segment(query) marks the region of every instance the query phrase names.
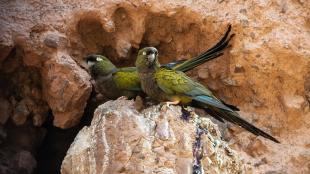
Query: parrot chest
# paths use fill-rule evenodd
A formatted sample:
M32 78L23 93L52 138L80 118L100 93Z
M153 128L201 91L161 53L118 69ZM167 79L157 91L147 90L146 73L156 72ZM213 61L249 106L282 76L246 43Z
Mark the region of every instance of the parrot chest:
M113 75L112 74L108 74L110 75L98 77L95 81L95 85L97 90L106 97L110 99L115 99L121 96L122 94L122 93L117 87L113 79Z
M164 101L169 100L163 91L159 88L153 75L153 73L139 73L140 80L141 82L141 86L144 92L150 97L155 100L160 101Z
M153 99L161 102L164 101L173 101L173 102L177 101L181 103L181 104L185 104L185 105L191 102L192 100L190 97L182 95L174 94L168 94L161 90L156 81L152 73L143 73L139 74L142 88L147 95Z

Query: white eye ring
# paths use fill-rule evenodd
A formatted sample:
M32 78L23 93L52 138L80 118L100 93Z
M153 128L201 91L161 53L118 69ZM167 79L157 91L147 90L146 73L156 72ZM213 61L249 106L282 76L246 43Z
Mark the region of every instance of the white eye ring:
M96 61L103 61L103 59L98 57L97 56Z
M144 52L142 52L143 55L147 55L146 54L145 50Z

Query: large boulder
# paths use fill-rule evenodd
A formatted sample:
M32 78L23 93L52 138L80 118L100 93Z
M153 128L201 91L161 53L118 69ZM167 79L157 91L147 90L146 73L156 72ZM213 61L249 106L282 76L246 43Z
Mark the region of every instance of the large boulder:
M163 106L160 110L160 105L153 106L145 109L140 112L136 110L134 100L129 100L119 99L119 100L107 102L96 109L94 117L90 126L86 126L80 131L71 145L62 164L61 174L90 174L113 173L136 173L187 174L200 171L211 174L226 174L240 173L244 170L244 166L238 154L229 147L227 143L221 140L221 134L216 125L206 118L201 119L194 113L191 114L193 118L188 121L181 119L181 107L177 107L173 106L169 107Z

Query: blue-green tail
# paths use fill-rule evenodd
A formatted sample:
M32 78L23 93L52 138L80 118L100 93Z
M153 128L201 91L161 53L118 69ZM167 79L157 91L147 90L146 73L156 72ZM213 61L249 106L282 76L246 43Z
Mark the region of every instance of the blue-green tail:
M281 143L278 140L262 130L258 128L244 119L240 117L238 113L228 106L223 104L223 103L216 99L212 97L208 96L195 96L193 100L196 106L202 108L209 114L220 121L224 122L224 120L225 120L238 125L250 132L258 136L262 136L263 137L271 140L277 143Z

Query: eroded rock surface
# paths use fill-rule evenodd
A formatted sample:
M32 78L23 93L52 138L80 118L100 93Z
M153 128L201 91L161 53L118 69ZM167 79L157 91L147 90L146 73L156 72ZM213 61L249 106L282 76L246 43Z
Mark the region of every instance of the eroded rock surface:
M78 124L83 114L84 110L79 108L85 108L86 104L85 99L88 99L91 91L91 87L89 75L82 69L71 59L69 55L59 54L57 57L46 62L42 73L44 81L43 87L47 101L53 112L54 118L54 125L58 127L64 128L68 128L74 126Z
M247 158L248 163L253 166L253 171L259 173L285 173L309 173L310 135L310 115L309 111L310 95L310 58L310 19L309 15L310 1L300 0L286 0L264 1L260 0L246 1L242 0L228 1L221 0L215 1L202 0L190 1L185 0L175 1L166 0L160 2L153 0L139 1L135 0L123 1L119 0L57 1L46 3L34 1L0 1L0 79L1 105L0 110L8 110L0 113L0 122L5 125L11 119L16 124L22 124L31 119L34 125L39 126L45 122L49 108L55 116L55 126L69 128L79 123L90 93L90 78L83 69L83 56L92 53L106 54L115 64L122 66L133 65L137 50L144 46L154 46L158 48L161 62L168 62L175 59L181 59L197 55L211 46L224 31L227 23L231 23L236 36L232 41L232 46L221 58L213 60L189 74L206 85L226 102L236 105L242 110L241 115L278 138L283 144L276 145L264 140L254 138L244 131L235 127L230 127L224 137ZM65 61L57 61L65 54ZM70 62L70 67L65 66L64 62ZM60 84L52 89L51 84ZM51 71L55 75L45 76ZM56 68L64 69L56 72Z
M187 174L192 173L194 161L193 152L195 148L195 143L201 143L202 148L197 149L203 156L201 162L202 170L206 173L214 174L217 173L241 173L244 169L243 163L237 153L228 146L225 142L221 140L221 134L216 125L206 118L200 120L197 115L193 114L194 119L187 121L181 119L181 107L177 107L171 106L171 108L164 107L160 109L159 105L153 106L145 109L139 112L135 109L135 104L133 100L120 99L115 101L109 101L104 104L99 106L95 112L91 125L82 129L77 136L71 146L62 164L61 173L64 174L79 173L83 174L116 173L138 173ZM198 124L205 128L206 132L201 134L201 140L196 141Z

